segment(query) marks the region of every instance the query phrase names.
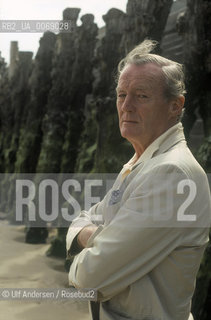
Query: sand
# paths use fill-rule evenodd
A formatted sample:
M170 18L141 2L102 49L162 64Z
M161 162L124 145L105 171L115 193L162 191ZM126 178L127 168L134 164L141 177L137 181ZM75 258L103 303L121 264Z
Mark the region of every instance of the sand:
M10 226L6 220L0 220L0 243L1 247L0 252L0 288L48 288L52 289L57 288L68 288L68 275L64 268L64 260L45 256L45 254L51 244L42 244L34 245L24 243L24 226ZM69 299L67 300L62 299L38 300L0 300L0 320L75 320L88 320L88 302L86 301Z

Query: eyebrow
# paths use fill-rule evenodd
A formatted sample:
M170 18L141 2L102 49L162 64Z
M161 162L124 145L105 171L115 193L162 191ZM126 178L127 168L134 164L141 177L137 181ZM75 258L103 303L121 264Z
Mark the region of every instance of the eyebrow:
M119 87L116 87L116 93L123 92L127 91L126 90Z
M151 88L143 87L138 87L134 89L136 90L134 91L145 91ZM116 87L116 92L126 91L127 90L120 87Z
M116 92L118 90L122 90L124 89L120 89L122 88L118 86L116 88Z

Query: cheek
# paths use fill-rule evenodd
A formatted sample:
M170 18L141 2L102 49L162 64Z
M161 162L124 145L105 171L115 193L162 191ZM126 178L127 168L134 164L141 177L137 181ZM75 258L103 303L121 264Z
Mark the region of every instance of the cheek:
M121 107L119 103L117 104L116 104L118 116L120 117L120 116L122 112L121 111Z
M151 118L153 114L149 108L145 108L143 107L139 109L138 108L137 116L141 119L143 120L141 121L149 121L147 120Z

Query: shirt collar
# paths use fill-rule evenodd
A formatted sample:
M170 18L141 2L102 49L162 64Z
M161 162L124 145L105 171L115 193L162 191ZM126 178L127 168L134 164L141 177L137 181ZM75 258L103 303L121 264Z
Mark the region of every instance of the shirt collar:
M185 135L184 137L183 127L181 122L177 123L179 124L176 124L170 128L166 131L150 144L147 148L135 163L134 164L135 155L129 160L130 161L123 166L127 170L133 170L137 165L150 159L156 155L160 154L165 152L176 144L181 141L185 141Z

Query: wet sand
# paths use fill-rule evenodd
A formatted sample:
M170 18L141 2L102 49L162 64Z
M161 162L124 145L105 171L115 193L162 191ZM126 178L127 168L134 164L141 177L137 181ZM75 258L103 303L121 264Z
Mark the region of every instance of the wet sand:
M50 244L42 244L34 245L24 243L24 226L11 226L5 221L0 220L0 288L48 288L52 289L59 288L68 288L67 274L64 269L64 260L45 256ZM75 320L88 320L88 301L83 301L70 299L66 300L61 299L59 300L16 300L0 300L0 320Z

